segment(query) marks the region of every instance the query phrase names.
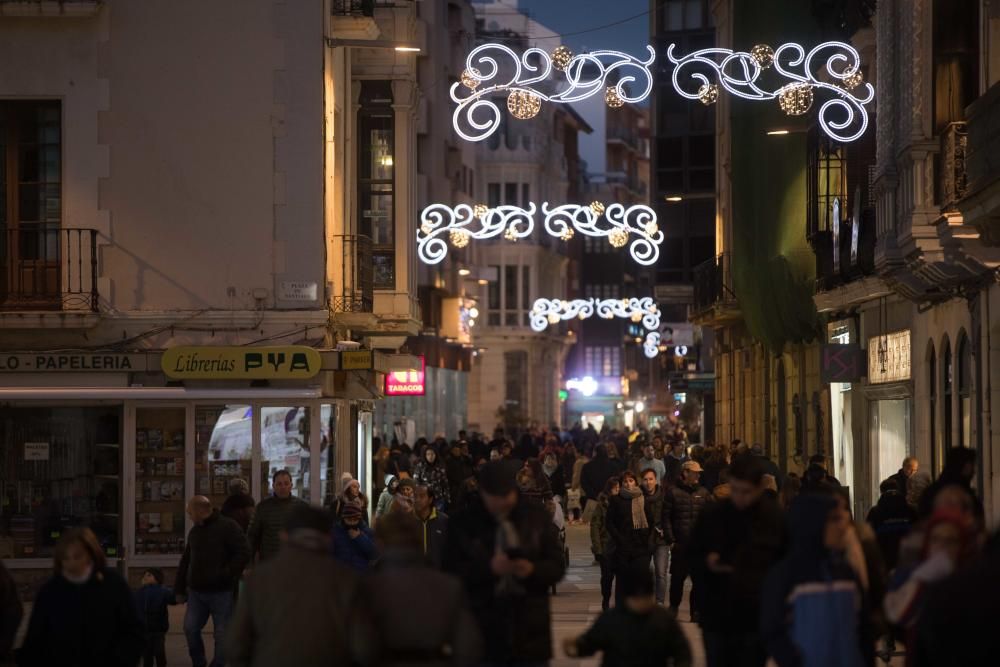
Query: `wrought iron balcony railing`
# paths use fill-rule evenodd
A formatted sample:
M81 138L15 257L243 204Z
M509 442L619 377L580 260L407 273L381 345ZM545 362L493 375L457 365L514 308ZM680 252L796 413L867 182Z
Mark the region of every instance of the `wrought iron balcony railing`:
M706 312L718 304L732 304L736 302L736 295L733 288L733 282L730 253L724 253L695 267L693 271L694 303L695 312Z
M0 310L14 311L33 310L87 310L97 313L99 306L97 252L97 231L92 229L47 227L23 225L19 228L5 229L0 238Z
M331 310L336 313L373 313L374 296L373 243L368 236L353 236L341 235L333 237L333 251L334 263L339 257L339 270L334 277L334 290L331 299Z
M968 142L967 127L966 122L953 122L947 126L941 136L941 144L939 178L941 209L954 209L957 202L966 195L968 188L968 180L966 166L966 158Z

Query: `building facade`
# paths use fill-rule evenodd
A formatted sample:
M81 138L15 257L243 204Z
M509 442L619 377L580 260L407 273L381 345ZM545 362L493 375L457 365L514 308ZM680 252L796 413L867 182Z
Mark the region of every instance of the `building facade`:
M3 449L0 555L27 591L49 574L53 544L66 526L93 527L109 555L136 577L148 566L175 567L190 525L183 508L187 498L200 493L221 504L231 478L244 477L256 499L267 495L273 471L288 469L297 495L317 504L334 494L340 472L350 472L370 486L371 413L386 371L409 369L414 360L392 354L419 326L413 244L415 197L414 56L383 45L420 40L413 8L361 7L359 3L306 0L294 3L128 3L78 2L0 3L0 49L7 65L0 74L0 145L5 154L0 329L0 427ZM369 40L377 49L357 49L342 40Z

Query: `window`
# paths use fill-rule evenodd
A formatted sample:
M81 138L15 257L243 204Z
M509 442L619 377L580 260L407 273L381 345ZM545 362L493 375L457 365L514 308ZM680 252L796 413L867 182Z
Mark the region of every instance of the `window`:
M359 234L372 240L371 262L375 289L395 289L394 164L394 118L390 83L385 81L366 81L362 83L361 106L359 113L359 175L358 179L359 197Z
M937 381L938 377L936 363L937 363L933 341L929 342L928 363L929 427L929 435L931 446L931 471L933 475L939 474L943 466L944 457L940 447L942 440L937 428L938 390Z
M967 448L972 446L971 437L971 354L967 335L962 331L957 346L958 378L958 410L959 434L960 438L958 446Z
M494 265L490 267L494 275L498 276L498 280L489 282L488 287L488 315L487 324L490 326L500 326L501 290L500 280L502 276L499 266Z
M584 356L585 374L594 377L615 377L621 375L621 347L605 346L586 346Z
M122 539L120 518L121 510L121 451L122 415L119 407L0 407L0 454L4 463L0 468L0 558L24 558L39 557L51 559L55 545L64 529L75 526L86 526L92 529L108 556L117 557ZM183 535L183 512L180 527Z
M505 371L504 379L505 383L505 403L508 409L526 407L525 389L528 385L527 370L527 351L510 351L504 353Z
M515 265L507 265L504 271L504 287L503 285L505 304L504 302L505 311L504 322L505 326L518 326L520 318L517 311L518 289L518 267Z
M521 301L520 308L522 312L522 323L526 326L530 325L531 294L530 283L530 266L523 265L521 279Z
M59 101L0 101L0 230L4 231L0 243L0 301L27 301L40 308L60 307L61 278L60 243L61 211L61 107Z
M500 190L500 184L492 182L488 184L488 199L487 203L490 208L494 208L501 205Z
M521 186L521 208L528 208L531 201L530 192L530 184L524 182Z
M185 505L188 495L184 487L185 473L185 407L170 407L166 408L137 408L135 412L136 429L135 436L136 481L135 494L135 515L136 525L135 554L181 554L184 549L185 527Z
M518 183L505 183L504 202L505 205L509 205L516 206L518 203Z
M661 23L663 31L674 31L698 29L705 26L708 18L701 0L668 0L660 6Z
M952 411L953 379L953 371L951 350L949 342L946 339L943 346L942 359L943 403L942 407L943 411L943 440L942 446L945 452L952 447L952 424L953 420Z
M310 410L305 407L264 407L260 410L262 486L266 484L269 493L273 491L270 486L274 473L280 470L288 470L292 480L292 495L308 501L310 497L310 482L309 478L310 460Z
M847 170L843 147L820 135L818 130L812 129L809 143L810 147L808 162L807 198L808 202L807 219L807 235L811 237L820 232L833 232L845 218L848 210L847 191ZM835 201L840 208L835 219Z
M229 483L234 479L246 480L249 490L251 481L252 427L251 423L252 415L251 407L247 405L220 405L216 406L199 406L195 408L195 460L194 464L196 493L207 497L219 508L227 496Z

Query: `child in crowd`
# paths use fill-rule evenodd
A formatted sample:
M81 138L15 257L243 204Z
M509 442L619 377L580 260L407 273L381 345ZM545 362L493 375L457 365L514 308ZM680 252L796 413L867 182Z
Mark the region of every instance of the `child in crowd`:
M567 490L567 511L569 515L569 524L572 525L580 522L582 509L581 501L582 491L580 488L571 488Z
M168 606L177 604L174 592L163 584L164 578L162 571L156 568L147 568L142 577L142 586L134 594L138 614L144 625L145 645L143 656L143 667L153 667L155 658L156 667L166 667L165 647L165 637L169 627L169 619Z

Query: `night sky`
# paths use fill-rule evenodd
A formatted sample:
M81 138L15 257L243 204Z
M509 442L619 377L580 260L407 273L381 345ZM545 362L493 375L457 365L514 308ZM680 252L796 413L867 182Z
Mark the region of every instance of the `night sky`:
M648 11L650 6L649 0L520 0L520 8L528 13L536 20L560 34L590 29L629 18ZM636 55L646 56L644 46L649 43L649 17L647 13L620 24L583 34L566 37L564 41L576 53L600 49L616 49Z

